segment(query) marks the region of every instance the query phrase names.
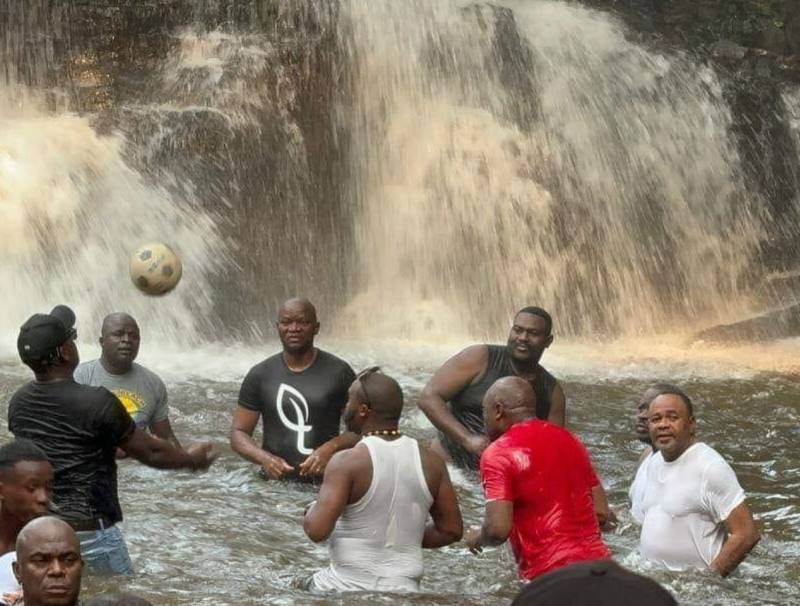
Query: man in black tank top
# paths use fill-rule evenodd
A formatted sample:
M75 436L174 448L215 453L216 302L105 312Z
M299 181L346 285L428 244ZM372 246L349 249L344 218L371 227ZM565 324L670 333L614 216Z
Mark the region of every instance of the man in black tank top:
M486 392L496 380L502 377L514 375L530 381L536 395L536 417L561 426L565 425L565 395L557 380L539 364L540 357L553 341L551 316L539 307L525 307L516 314L506 345L474 345L466 348L448 360L432 377L420 395L419 406L440 432L438 440L433 443L434 450L460 467L478 470L480 455L489 443L483 424L482 401Z

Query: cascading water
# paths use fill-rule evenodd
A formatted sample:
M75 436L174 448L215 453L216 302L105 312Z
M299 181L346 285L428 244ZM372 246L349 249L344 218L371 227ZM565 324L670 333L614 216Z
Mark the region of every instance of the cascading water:
M213 306L212 277L220 267L221 244L213 218L188 199L176 199L163 187L149 183L124 160L125 140L120 136L100 136L85 118L67 113L52 115L34 108L28 96L24 109L18 110L10 100L0 104L0 199L4 216L0 226L0 279L5 287L4 314L0 326L4 351L12 348L17 327L32 313L64 301L77 308L83 327L98 326L100 316L124 308L147 323L149 332L171 340L210 326L206 321ZM127 256L141 244L151 241L168 241L188 260L185 278L192 286L179 289L169 302L147 298L134 289L127 276ZM15 90L13 84L5 82L6 90Z
M126 535L138 575L128 579L84 577L84 600L103 590L128 590L167 605L376 604L508 605L518 589L513 559L502 547L474 557L461 544L425 554L424 593L413 596L367 594L339 597L311 594L297 584L327 563L327 550L307 541L298 522L314 491L255 479L254 469L225 446L237 392L246 369L277 350L267 323L280 299L302 293L317 302L324 323L319 344L360 368L378 364L400 381L406 395L402 431L427 442L435 432L415 403L420 389L447 357L479 336L498 337L514 307L535 302L553 310L558 335L542 361L565 385L571 428L586 442L622 523L607 539L617 561L664 583L682 604L790 604L797 597L800 524L797 383L779 373L762 376L757 370L797 370L797 343L788 340L767 348L689 348L654 333L679 333L756 308L769 293L759 291L764 241L780 256L795 230L799 195L797 182L770 189L743 178L750 155L740 143L748 121L724 102L731 83L686 55L644 49L610 16L549 0L491 3L445 0L152 0L147 2L18 0L0 3L0 272L3 282L0 342L0 419L11 392L30 376L13 351L17 328L28 314L65 300L80 312L81 355L88 358L101 314L125 307L140 319L144 335L140 360L167 381L173 426L183 444L206 439L221 446L221 458L206 474L160 473L131 461L119 462ZM678 382L696 398L700 436L732 461L765 537L732 579L646 570L636 556L638 534L627 511L627 489L642 447L631 439L633 401L653 379ZM128 252L148 239L172 242L184 258L185 276L175 293L153 300L137 293L126 276ZM788 87L777 106L787 143L769 150L800 149L800 90ZM452 472L467 526L479 522L485 502L476 479ZM605 345L591 338L611 334L635 338ZM750 151L771 144L753 133ZM0 423L0 443L10 436Z
M506 3L510 9L448 1L344 2L339 28L348 45L343 60L354 70L355 95L342 114L353 126L353 197L358 200L358 259L362 291L344 315L351 325L363 325L359 317L380 308L393 332L428 335L433 324L449 331L448 320L471 333L493 331L516 307L535 302L553 311L561 333L652 333L711 322L743 311L751 302L747 285L764 232L758 194L746 190L736 146L729 132L731 118L714 73L684 57L656 55L626 40L620 25L596 12L556 2ZM443 312L425 319L427 308Z

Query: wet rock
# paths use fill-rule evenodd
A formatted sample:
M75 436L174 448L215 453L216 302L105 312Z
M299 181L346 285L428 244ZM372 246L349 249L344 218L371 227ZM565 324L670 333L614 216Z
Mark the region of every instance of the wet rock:
M790 337L800 336L800 305L795 305L790 307L734 323L714 326L699 332L693 336L692 341L719 344L745 343L772 341Z
M710 50L713 57L718 59L738 61L742 59L747 55L748 49L729 40L720 40L712 45Z

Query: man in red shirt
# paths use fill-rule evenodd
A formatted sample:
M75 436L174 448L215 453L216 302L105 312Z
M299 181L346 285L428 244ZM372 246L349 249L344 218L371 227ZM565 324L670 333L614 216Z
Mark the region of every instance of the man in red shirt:
M518 377L506 377L496 381L487 392L483 401L483 413L488 436L493 442L482 454L480 467L485 495L487 500L483 524L468 531L465 539L473 554L479 552L483 546L499 545L510 539L521 577L528 580L574 562L610 558L610 552L601 538L600 527L608 518L608 505L586 449L580 441L568 431L551 423L535 418L535 394L529 383Z

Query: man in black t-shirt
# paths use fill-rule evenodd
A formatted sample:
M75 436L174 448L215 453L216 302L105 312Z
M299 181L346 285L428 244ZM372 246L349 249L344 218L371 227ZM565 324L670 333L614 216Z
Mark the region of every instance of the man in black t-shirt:
M335 356L314 347L314 337L319 330L315 307L306 299L289 299L279 308L277 329L284 350L254 366L246 376L241 387L230 436L231 447L244 458L261 466L265 475L272 479L287 477L310 480L321 475L332 455L339 450L353 447L360 438L351 432L340 433L340 421L355 374L348 364ZM260 416L263 424L263 440L260 448L251 438Z
M18 340L18 351L23 362L33 370L36 379L23 386L12 396L8 410L8 428L16 437L29 439L44 451L54 468L54 483L51 510L77 531L87 565L96 572L131 574L132 570L125 541L116 525L123 518L118 498L115 453L118 447L145 464L157 468L206 469L216 457L209 444L195 446L184 452L138 428L121 402L106 388L81 385L73 381L73 373L79 362L74 325L75 315L67 306L59 305L48 314L34 314L21 328Z

